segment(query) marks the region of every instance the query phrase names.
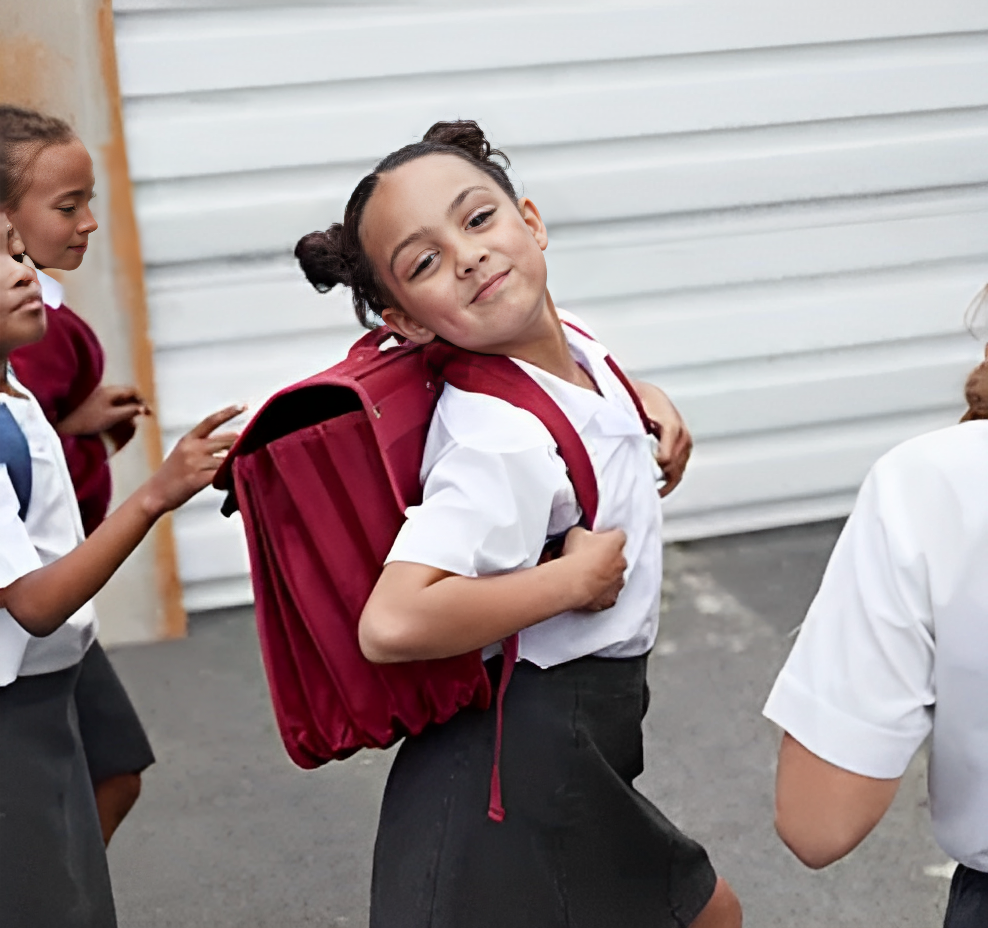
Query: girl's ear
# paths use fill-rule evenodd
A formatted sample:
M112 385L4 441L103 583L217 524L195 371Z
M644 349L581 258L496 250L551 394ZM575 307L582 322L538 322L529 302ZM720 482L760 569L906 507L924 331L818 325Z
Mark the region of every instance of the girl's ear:
M517 205L524 222L528 227L542 251L546 250L548 243L547 231L536 206L529 198L523 197L518 201Z
M381 311L380 315L385 324L393 331L412 342L425 345L434 340L436 336L434 332L417 322L401 310L388 307Z
M16 228L12 228L9 234L8 243L8 251L11 256L19 256L26 253L26 247Z

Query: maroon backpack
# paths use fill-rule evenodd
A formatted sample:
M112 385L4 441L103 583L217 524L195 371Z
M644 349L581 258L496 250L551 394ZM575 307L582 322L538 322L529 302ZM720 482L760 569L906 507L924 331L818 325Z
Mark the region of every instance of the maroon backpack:
M428 427L444 383L501 398L536 415L550 432L568 469L587 526L592 527L597 507L597 488L593 468L583 442L561 409L530 376L508 358L466 352L444 343L387 345L391 332L384 327L359 338L344 361L269 398L243 432L215 477L214 486L229 491L223 510L226 516L240 508L246 534L261 649L281 736L292 759L305 769L346 757L363 747L386 747L434 722L444 722L463 707L488 708L492 693L479 651L453 658L374 665L359 651L357 623L404 519L405 508L421 503L420 471ZM498 695L498 709L517 654L517 635L504 641L505 666ZM492 779L491 818L503 818L496 764ZM636 401L637 396L616 366L608 360Z

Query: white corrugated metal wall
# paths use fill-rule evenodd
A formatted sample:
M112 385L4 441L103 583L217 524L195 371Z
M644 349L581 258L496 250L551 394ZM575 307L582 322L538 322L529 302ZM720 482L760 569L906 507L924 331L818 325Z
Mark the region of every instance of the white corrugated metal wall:
M550 286L558 303L583 315L627 366L665 387L685 411L697 440L689 476L667 507L669 537L685 537L824 518L845 513L870 462L904 437L956 420L963 377L978 351L961 326L965 305L988 277L988 5L982 0L946 0L938 4L876 0L756 0L503 6L325 5L305 9L237 4L208 13L176 0L117 0L117 38L131 168L144 247L163 425L173 436L221 403L243 398L255 403L277 387L337 360L357 332L345 294L318 297L300 278L289 256L299 235L338 219L350 187L382 154L419 136L436 118L477 117L512 158L517 176L550 225ZM240 525L220 518L215 494L202 496L176 517L182 571L190 609L249 599Z

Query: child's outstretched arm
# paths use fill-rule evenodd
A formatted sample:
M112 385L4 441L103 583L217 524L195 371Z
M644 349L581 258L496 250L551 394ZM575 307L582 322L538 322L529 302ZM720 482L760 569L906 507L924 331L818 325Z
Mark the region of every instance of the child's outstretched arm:
M212 414L181 439L159 470L102 523L92 535L76 548L55 562L24 575L0 591L0 603L25 630L36 636L44 636L53 632L98 592L149 531L159 517L179 506L209 484L221 460L214 455L229 448L237 436L232 433L211 435L215 429L243 411L241 406L233 406Z
M359 625L359 642L364 655L373 662L382 663L449 657L481 648L567 610L599 611L613 606L622 587L627 563L623 554L626 534L619 530L594 533L576 527L568 533L561 557L534 567L496 576L468 578L425 565L395 561L386 566L362 613Z

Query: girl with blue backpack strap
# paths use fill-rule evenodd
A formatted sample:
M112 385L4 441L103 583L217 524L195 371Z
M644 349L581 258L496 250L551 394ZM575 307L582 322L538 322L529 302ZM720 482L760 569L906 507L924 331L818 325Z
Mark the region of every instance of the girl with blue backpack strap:
M372 928L571 928L741 925L740 907L728 884L717 877L703 848L680 831L632 785L643 764L641 721L647 708L646 661L657 632L661 577L661 515L655 442L643 427L637 404L604 349L577 319L557 310L546 288L546 230L535 204L515 195L501 153L492 150L476 122L436 123L423 139L390 155L355 187L342 223L301 239L295 254L316 289L349 286L359 319L370 327L376 315L403 340L423 345L441 341L471 352L508 357L557 403L586 447L597 482L598 504L594 524L576 528L584 515L553 437L537 416L501 398L445 384L429 427L422 467L422 502L411 507L359 620L359 641L366 658L383 663L441 659L481 649L494 684L514 656L499 644L517 637L518 661L499 712L472 707L405 739L396 756L384 797L375 851L370 920ZM639 399L652 419L669 418L669 405L661 390L637 383ZM499 750L504 820L488 814L491 765ZM677 483L690 439L681 432L679 454L667 445L660 453ZM546 539L565 535L560 557L544 557Z
M0 524L0 900L0 923L6 928L112 928L116 924L104 843L75 708L75 692L81 662L95 639L96 617L91 600L162 515L182 504L209 482L234 435L210 433L243 410L233 406L207 418L180 441L159 470L85 539L74 490L59 439L34 397L18 381L7 359L15 348L41 340L45 331L45 306L34 269L11 258L10 247L20 254L23 244L10 244L11 226L0 212Z

